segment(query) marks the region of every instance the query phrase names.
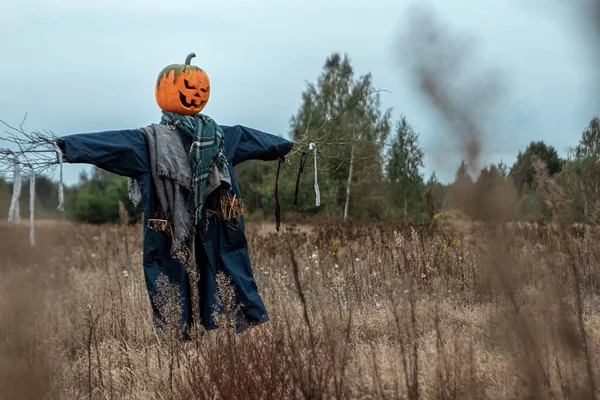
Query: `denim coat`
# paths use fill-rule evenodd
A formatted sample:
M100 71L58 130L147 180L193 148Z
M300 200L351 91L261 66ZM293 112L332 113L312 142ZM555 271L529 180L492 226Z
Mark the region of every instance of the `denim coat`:
M171 255L171 240L166 233L148 227L148 220L160 209L151 175L147 143L137 128L99 132L73 134L61 137L59 143L68 162L92 164L107 171L136 179L141 191L144 215L143 242L143 265L145 280L157 328L162 320L159 309L153 300L158 293L157 281L161 273L165 275L170 283L178 286L182 302L181 322L188 327L192 326L193 317L191 301L190 281L184 265ZM251 326L268 321L269 316L256 285L249 256L243 215L240 222L222 220L213 215L206 220L205 215L196 230L196 261L200 276L198 287L200 322L207 330L216 328L212 313L217 310L217 289L216 276L218 272L223 272L230 278L235 290L237 305L240 309L237 318L238 333ZM273 161L283 157L292 149L292 142L277 136L246 127L237 125L233 126L221 126L224 132L226 157L228 161L232 194L241 197L233 167L247 160ZM211 200L209 196L206 207L211 208Z

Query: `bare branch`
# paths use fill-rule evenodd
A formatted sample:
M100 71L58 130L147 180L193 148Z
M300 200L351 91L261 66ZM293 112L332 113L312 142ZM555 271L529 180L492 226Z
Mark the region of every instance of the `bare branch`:
M26 132L24 127L27 117L27 112L25 115L18 127L11 125L0 118L0 124L4 125L7 129L5 130L6 136L0 136L0 140L9 144L11 148L0 148L0 174L5 176L12 171L16 162L23 167L28 167L34 170L36 174L50 171L59 163L54 145L58 137L48 130L40 131Z

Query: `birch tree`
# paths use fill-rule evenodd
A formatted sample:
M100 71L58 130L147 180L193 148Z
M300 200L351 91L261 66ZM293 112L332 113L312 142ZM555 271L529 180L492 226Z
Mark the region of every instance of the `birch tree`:
M300 154L304 151L308 152L308 143L316 144L319 157L319 184L321 195L321 203L320 212L333 216L354 217L359 218L372 216L384 212L385 208L381 200L385 192L383 182L383 150L390 135L390 110L381 110L379 91L374 87L372 77L369 73L356 78L348 56L333 52L326 60L321 73L315 83L308 83L302 97L301 106L290 122L291 137L296 144L294 153L288 158L292 166L298 166ZM304 211L315 209L312 173L306 173L301 181L297 210ZM307 157L307 170L312 171L311 157Z

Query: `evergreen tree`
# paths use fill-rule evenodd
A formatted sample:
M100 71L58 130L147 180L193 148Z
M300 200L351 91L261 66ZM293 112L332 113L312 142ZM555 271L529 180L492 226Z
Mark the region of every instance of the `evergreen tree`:
M465 160L462 160L455 175L455 180L450 186L451 195L452 197L451 206L462 211L468 216L472 217L473 180L468 170L468 166Z
M521 193L526 185L530 188L533 188L535 177L535 172L533 164L535 157L546 164L550 177L561 171L562 162L556 150L542 141L535 141L530 143L524 152L519 152L515 163L510 170L510 177L512 178L517 190Z
M419 146L419 136L408 122L403 115L396 125L395 135L389 152L387 157L386 172L386 176L390 186L391 204L396 207L402 209L402 216L404 221L409 220L409 211L414 212L416 207L422 207L421 199L423 192L423 179L420 170L424 165L423 162L424 155L423 151Z

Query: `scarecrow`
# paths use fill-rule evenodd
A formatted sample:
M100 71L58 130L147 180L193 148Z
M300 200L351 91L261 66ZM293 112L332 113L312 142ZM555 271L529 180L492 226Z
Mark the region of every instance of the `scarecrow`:
M165 67L158 76L155 87L155 98L163 113L160 123L141 128L73 134L56 138L61 162L92 164L103 169L129 178L129 195L134 204L142 201L144 214L143 245L143 270L157 328L164 319L158 305L160 278L166 277L169 283L177 286L181 300L181 323L189 329L197 318L203 327L210 330L217 327L212 315L220 309L217 300L217 275L224 272L235 289L236 300L236 328L238 332L267 321L269 317L254 280L245 233L243 206L233 167L247 160L281 161L292 148L294 143L280 137L241 125L229 126L219 125L207 115L200 113L207 104L210 93L210 82L206 72L191 64L194 52L187 57L184 65L174 64ZM192 292L198 293L197 299L193 299ZM194 315L193 310L198 310L199 316Z

